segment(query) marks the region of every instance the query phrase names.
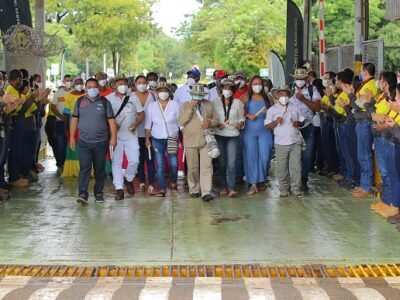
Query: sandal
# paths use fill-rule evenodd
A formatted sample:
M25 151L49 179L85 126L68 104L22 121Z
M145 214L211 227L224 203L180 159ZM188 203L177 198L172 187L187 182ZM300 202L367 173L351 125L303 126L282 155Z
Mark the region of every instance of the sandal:
M238 193L237 191L232 190L228 193L228 197L233 198L237 197Z
M224 196L228 195L228 190L224 188L224 190L223 188L220 192L220 196Z
M166 193L166 191L165 190L161 190L156 194L154 195L157 197L165 197Z

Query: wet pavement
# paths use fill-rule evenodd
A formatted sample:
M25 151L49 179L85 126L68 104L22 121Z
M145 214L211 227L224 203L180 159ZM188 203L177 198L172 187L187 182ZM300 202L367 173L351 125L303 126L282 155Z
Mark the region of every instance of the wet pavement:
M82 207L76 203L77 189L77 179L61 179L56 175L54 167L47 165L46 173L40 174L40 182L26 189L14 190L12 199L0 203L0 263L5 264L150 265L173 264L234 264L238 263L301 264L322 263L331 264L386 263L398 262L400 250L399 233L394 227L371 211L368 206L375 199L363 200L351 198L346 191L330 180L313 174L310 184L312 190L299 200L291 197L280 199L276 181L273 177L268 190L252 197L246 196L244 189L241 197L235 199L219 198L210 203L204 203L198 199L191 199L186 191L174 196L167 195L165 199L150 197L139 193L120 202L114 201L110 178L107 183L105 204L95 204L91 195L89 207Z

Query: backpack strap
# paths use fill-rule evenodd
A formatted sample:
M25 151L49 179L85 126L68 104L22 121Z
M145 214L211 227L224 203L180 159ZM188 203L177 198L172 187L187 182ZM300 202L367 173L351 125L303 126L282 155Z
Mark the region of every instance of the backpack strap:
M131 96L125 96L124 100L115 116L116 119L120 114L128 102L130 97ZM107 109L107 106L104 107ZM107 103L107 100L106 101Z

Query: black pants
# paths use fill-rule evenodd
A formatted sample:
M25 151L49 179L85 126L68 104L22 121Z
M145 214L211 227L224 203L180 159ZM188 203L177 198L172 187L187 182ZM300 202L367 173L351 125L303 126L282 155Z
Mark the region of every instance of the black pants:
M78 148L80 168L79 179L79 195L83 195L88 196L88 187L91 174L92 166L93 166L95 178L94 195L102 194L103 192L105 177L105 160L107 149L108 149L109 141L105 141L97 143L88 143L78 139Z

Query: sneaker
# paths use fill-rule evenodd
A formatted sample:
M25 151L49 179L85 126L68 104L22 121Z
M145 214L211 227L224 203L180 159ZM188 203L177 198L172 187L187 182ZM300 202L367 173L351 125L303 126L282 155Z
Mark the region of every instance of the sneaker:
M116 190L115 200L118 201L123 200L124 198L124 191L123 189L120 189Z
M149 185L148 190L148 194L151 195L155 195L156 193L154 187L151 185Z
M145 191L146 187L147 186L143 183L140 183L139 188L140 191L143 192Z
M98 203L104 203L105 201L103 195L104 194L99 194L101 193L95 195L95 201Z
M190 196L192 198L198 198L202 195L198 192L194 192L196 193L191 193Z
M78 203L82 205L87 205L88 203L88 197L86 195L83 194L79 195L79 196L77 200L77 204Z
M204 195L202 198L203 201L208 202L212 201L214 198L214 197L208 194L209 195Z
M281 191L280 193L280 197L288 197L289 195L288 191Z
M28 179L22 178L19 179L13 182L9 182L10 185L14 187L26 187L30 184L29 183Z
M177 177L179 178L177 179L184 179L185 178L185 174L184 171L178 171Z

